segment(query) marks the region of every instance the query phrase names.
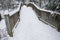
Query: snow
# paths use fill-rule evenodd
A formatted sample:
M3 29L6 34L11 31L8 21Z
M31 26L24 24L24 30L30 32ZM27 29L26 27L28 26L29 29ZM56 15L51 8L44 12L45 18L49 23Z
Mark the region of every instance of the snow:
M9 13L10 16L14 14L20 10L21 2L18 7L18 8L13 11Z
M35 13L31 7L28 7L24 5L23 7L22 5L20 16L20 21L18 25L14 30L13 35L13 37L10 37L9 40L60 40L60 33L56 31L57 30L53 28L48 25L43 23L44 22L39 21Z
M8 36L7 31L5 21L3 18L0 22L0 40L8 40L8 37L7 34Z
M1 17L4 18L4 11L2 10L0 10Z
M2 29L6 28L5 20L3 18L0 22L0 29Z
M9 10L6 10L4 11L4 15L8 15L8 13L10 17L11 16L20 10L21 2L20 2L18 6L18 8L14 9L14 10L9 12Z
M34 2L28 2L34 5L37 9L42 11L49 12L52 14L54 14L55 13L60 15L60 13L55 11L47 10L43 8L38 7Z
M38 9L43 11L52 12L54 11L47 10L43 8L43 9L39 7L34 3L30 2L32 4Z
M8 15L9 13L9 11L7 10L5 10L4 15Z

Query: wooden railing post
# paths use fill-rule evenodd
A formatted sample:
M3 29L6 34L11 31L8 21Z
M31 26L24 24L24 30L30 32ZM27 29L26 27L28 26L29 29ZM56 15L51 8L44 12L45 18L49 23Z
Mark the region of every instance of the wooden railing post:
M5 21L8 34L12 37L13 35L12 31L9 20L9 13L8 15L4 15L5 17Z

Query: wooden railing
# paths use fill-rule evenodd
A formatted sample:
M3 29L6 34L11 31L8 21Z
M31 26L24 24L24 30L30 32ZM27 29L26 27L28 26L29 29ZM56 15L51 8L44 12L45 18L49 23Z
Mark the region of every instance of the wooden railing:
M20 14L19 13L19 11L17 12L13 15L12 16L6 15L5 16L6 25L8 34L11 36L13 36L13 32L12 31L17 22L21 19L19 19L20 15L19 17Z
M38 19L51 26L55 28L59 31L60 31L60 13L52 11L39 8L36 4L32 3L30 3L26 6L31 6L36 13L38 18Z
M18 22L19 20L20 22L20 13L21 5L20 3L19 9L17 11L13 12L11 12L12 15L9 15L10 13L4 15L5 16L5 20L7 29L8 34L12 37L13 36L13 32L12 31L14 27L15 27Z

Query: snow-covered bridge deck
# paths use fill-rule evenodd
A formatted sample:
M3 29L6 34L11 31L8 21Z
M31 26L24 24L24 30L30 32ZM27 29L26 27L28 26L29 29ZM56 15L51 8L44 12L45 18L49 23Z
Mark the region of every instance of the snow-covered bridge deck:
M12 39L11 37L10 40L60 40L60 33L56 31L57 30L53 28L48 25L44 24L43 22L39 21L35 13L31 7L28 7L24 5L23 7L22 5L20 16L20 21L18 25L13 31L14 31Z

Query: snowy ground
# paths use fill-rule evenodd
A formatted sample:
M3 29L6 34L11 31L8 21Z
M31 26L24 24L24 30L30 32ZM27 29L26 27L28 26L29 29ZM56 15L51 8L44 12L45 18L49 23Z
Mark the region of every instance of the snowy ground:
M43 22L39 21L35 13L32 9L31 7L27 7L24 5L21 9L20 17L20 21L16 29L14 29L14 33L13 34L14 36L8 39L13 40L60 40L60 33L56 31L57 30L53 28L48 25L44 24Z
M8 34L7 33L5 21L3 18L0 22L0 40L8 40L8 35L7 37Z
M5 20L3 18L0 22L0 29L2 29L6 28Z

